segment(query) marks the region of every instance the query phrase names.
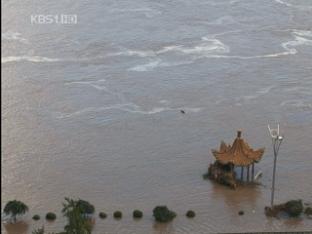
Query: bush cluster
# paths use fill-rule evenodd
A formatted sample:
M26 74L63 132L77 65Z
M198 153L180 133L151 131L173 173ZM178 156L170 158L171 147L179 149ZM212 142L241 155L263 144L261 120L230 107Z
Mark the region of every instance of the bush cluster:
M154 217L157 222L167 222L171 221L176 217L176 213L175 212L168 209L167 206L156 206L153 210L153 215Z
M52 212L48 212L46 215L46 220L53 221L56 219L56 214Z
M193 210L189 210L186 212L186 216L189 218L194 218L196 214L195 213Z
M120 211L115 211L113 215L115 219L121 219L122 217L122 212Z
M143 212L139 210L134 210L133 213L133 217L136 218L142 218L143 216Z
M105 219L107 216L107 214L103 212L101 212L100 211L99 216L101 219Z
M33 216L32 219L36 221L40 220L40 216L37 214Z

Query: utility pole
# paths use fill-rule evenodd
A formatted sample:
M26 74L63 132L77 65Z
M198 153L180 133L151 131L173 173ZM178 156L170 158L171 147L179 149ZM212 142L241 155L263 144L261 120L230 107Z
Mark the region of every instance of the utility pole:
M283 136L280 135L279 130L279 123L277 126L277 129L271 129L269 125L268 126L269 131L272 139L272 143L274 155L274 160L273 171L272 182L271 199L271 206L273 209L274 201L275 183L276 168L277 158L280 146L283 140Z

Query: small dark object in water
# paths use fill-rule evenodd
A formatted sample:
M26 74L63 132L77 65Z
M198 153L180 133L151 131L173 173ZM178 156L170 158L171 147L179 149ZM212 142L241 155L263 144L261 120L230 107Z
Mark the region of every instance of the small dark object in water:
M37 214L33 216L32 219L36 221L40 220L40 216Z
M54 221L56 218L56 214L52 213L53 212L48 212L46 215L46 219L50 221Z
M122 212L120 211L115 211L113 215L115 217L113 218L120 219L122 218Z
M240 210L242 211L239 211L238 213L240 216L244 215L244 211Z
M153 216L154 216L156 221L164 223L167 222L171 221L176 217L176 213L168 209L167 206L156 206L153 210Z
M139 210L134 210L133 213L133 218L142 218L143 216L143 212Z
M187 217L190 218L194 218L196 215L194 211L190 210L188 210L186 214Z
M180 110L181 113L184 114L185 114L185 111L184 110Z
M103 212L101 212L100 211L99 216L101 219L105 219L107 216L107 214Z

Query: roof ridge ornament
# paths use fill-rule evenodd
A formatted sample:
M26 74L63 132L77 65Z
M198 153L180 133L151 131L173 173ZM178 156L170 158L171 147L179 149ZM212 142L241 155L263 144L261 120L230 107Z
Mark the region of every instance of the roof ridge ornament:
M237 138L241 138L242 130L240 128L237 132Z

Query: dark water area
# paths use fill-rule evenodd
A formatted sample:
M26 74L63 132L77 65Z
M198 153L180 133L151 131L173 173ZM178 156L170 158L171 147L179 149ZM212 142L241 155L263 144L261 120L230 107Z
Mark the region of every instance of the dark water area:
M270 204L270 191L273 162L271 141L266 124L279 122L285 139L281 147L277 166L276 203L299 198L312 203L312 145L312 0L204 0L156 1L143 0L133 1L87 1L83 0L49 1L30 0L24 1L4 0L2 18L2 204L17 198L30 206L30 212L19 225L2 225L2 231L9 233L28 233L44 224L47 231L61 231L65 223L61 213L62 203L65 196L82 198L94 204L97 212L104 211L110 215L106 220L95 219L94 233L203 233L216 232L312 230L312 221L306 218L286 220L265 218L263 207ZM242 187L234 191L201 178L214 158L209 151L219 146L221 139L231 144L238 129L242 129L244 138L255 148L266 147L263 159L256 166L256 172L262 170L261 186ZM68 14L77 16L77 24L40 24L31 22L31 15L57 15ZM152 213L153 207L164 204L178 213L178 217L169 225L154 224ZM38 213L43 217L47 211L54 211L59 218L53 223L31 221L32 215ZM144 219L135 222L131 215L134 208L144 211ZM112 219L114 210L123 210L124 218L119 221ZM187 219L184 215L188 209L196 210L196 219ZM244 217L237 214L238 210L245 210Z

